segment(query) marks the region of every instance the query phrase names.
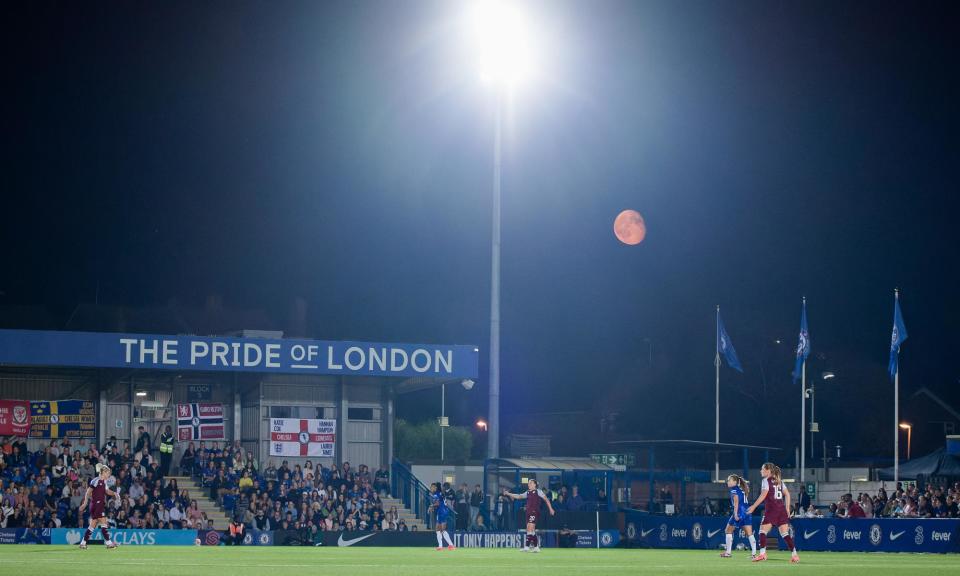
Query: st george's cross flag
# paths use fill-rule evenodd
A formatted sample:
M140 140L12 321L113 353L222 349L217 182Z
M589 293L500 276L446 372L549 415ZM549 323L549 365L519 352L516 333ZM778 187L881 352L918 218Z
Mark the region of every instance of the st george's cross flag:
M271 433L270 444L270 456L307 457L335 457L336 419L313 419L275 418L270 420Z
M225 440L225 430L222 404L203 403L177 404L177 437L179 441L204 440Z

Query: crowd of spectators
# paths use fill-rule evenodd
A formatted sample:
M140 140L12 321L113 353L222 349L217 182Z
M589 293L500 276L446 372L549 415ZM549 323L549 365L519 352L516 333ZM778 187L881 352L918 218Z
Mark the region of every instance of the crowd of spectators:
M112 528L201 528L208 525L208 520L187 491L179 489L175 480L165 481L158 462L152 454L148 436L144 431L133 449L128 441L120 445L114 437L100 449L80 438L75 444L69 439L53 440L41 450L31 452L23 439L11 438L0 443L0 492L0 527L32 529L79 526L82 520L79 508L97 463L107 464L113 472L114 485L120 489L120 497L109 501L108 515Z
M960 518L960 481L952 485L929 483L920 488L915 484L906 486L899 482L896 490L891 494L881 487L875 495L860 493L855 499L851 493L844 494L837 502L822 510L807 503L795 509L795 515L810 518Z
M307 540L324 531L354 530L363 531L404 531L409 529L395 507L385 510L381 498L389 493L390 481L388 469L384 466L373 472L364 464L354 469L349 462L328 467L308 461L290 467L288 460L281 461L279 466L271 459L263 469L251 452L242 450L239 443L223 446L215 441L209 445L202 441L197 445L189 443L180 460L181 470L198 478L210 498L220 503L236 523L242 524L246 530L292 530L300 532Z
M83 441L53 440L41 450L31 452L23 439L9 438L0 443L0 528L47 528L80 526L82 518L79 508L97 463L106 463L113 472L113 484L119 488L119 497L108 502L107 513L111 528L212 529L214 524L187 490L179 488L175 478L165 478L159 462L151 452L149 435L142 431L133 449L128 442L118 443L114 437L100 448ZM326 467L307 461L303 467L283 461L278 468L271 460L263 470L251 452L242 450L239 444L189 443L180 460L181 474L195 476L209 496L247 530L289 530L309 538L328 530L408 530L396 508L384 509L381 497L389 492L389 472L385 466L373 472L363 464L355 470L349 465Z

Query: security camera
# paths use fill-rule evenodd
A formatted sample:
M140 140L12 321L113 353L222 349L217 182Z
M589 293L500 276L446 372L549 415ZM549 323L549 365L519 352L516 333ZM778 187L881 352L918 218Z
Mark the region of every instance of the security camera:
M471 379L466 379L462 380L461 384L465 390L470 390L474 387L475 383L476 382Z

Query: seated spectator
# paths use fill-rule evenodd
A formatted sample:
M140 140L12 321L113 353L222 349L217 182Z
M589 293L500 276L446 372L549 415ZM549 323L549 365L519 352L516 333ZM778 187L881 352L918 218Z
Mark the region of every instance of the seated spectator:
M903 498L903 503L899 515L902 517L918 517L917 507L916 503L912 497L906 496L908 497Z
M252 491L254 484L252 477L250 475L248 470L244 470L241 478L238 483L238 489L242 492L246 493Z
M860 504L856 500L852 500L846 504L846 511L845 518L865 518L866 514Z
M484 517L481 513L475 518L474 523L470 526L469 530L475 532L484 532L489 530L485 522Z
M181 474L193 475L194 473L197 462L196 450L192 441L190 442L182 454L179 466Z

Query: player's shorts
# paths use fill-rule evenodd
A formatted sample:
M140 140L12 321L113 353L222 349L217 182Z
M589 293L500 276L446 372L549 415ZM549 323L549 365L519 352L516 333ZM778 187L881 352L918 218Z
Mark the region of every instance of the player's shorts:
M741 514L738 521L734 516L730 516L727 522L727 526L733 526L737 528L743 528L747 526L752 526L752 515L747 515Z
M438 524L446 524L448 520L449 516L449 511L444 511L442 512L438 510L437 514L437 518L436 520Z
M92 503L90 509L90 520L97 520L105 517L105 503Z
M774 511L765 511L761 521L761 525L766 525L779 526L789 524L789 519L785 511L779 510Z
M526 515L527 521L526 519L527 524L537 524L539 520L540 514L539 512L534 512L528 513Z

